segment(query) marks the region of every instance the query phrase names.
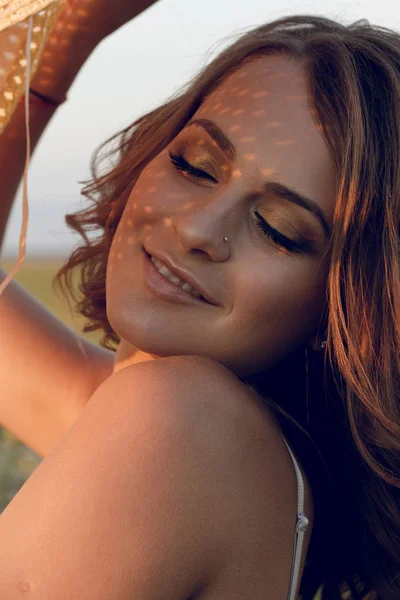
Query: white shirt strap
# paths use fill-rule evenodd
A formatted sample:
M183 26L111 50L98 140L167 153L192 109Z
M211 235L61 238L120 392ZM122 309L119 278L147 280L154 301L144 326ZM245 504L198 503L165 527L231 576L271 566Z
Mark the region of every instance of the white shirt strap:
M297 596L297 590L303 543L304 539L304 535L307 530L309 524L309 520L304 513L304 484L301 472L295 457L284 437L282 436L291 456L294 466L296 474L298 495L297 516L297 520L295 530L295 534L293 551L292 566L289 590L288 596L288 600L295 600Z

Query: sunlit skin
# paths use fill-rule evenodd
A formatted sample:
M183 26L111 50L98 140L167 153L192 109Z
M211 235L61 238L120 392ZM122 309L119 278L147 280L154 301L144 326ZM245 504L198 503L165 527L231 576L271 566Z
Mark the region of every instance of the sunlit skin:
M115 361L115 370L134 363L174 355L202 355L216 360L238 375L245 376L267 369L303 343L317 348L325 332L319 328L322 311L326 302L327 238L319 220L308 210L261 190L265 182L279 182L314 201L322 210L327 223L331 228L335 204L335 168L309 96L307 76L304 63L279 56L258 58L244 65L210 94L192 119L209 119L218 126L236 148L234 161L223 152L205 129L198 125L187 126L144 170L133 189L113 240L107 271L107 309L110 323L121 338ZM166 253L173 262L187 269L206 285L218 302L218 306L179 304L159 298L145 287L142 274L143 246ZM259 228L255 211L284 236L301 243L308 241L310 249L292 253L276 244ZM182 154L188 162L212 175L217 181L196 179L177 170L171 162L168 150Z

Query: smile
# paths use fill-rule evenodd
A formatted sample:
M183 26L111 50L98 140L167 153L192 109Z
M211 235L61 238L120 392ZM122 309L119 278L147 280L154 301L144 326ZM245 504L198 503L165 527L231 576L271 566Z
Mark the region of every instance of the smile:
M214 306L209 302L196 290L189 284L172 273L162 262L151 255L147 251L143 251L143 281L147 289L163 300L166 300L181 304L197 306ZM175 279L170 280L171 276Z
M181 289L189 293L195 297L204 299L199 292L192 287L186 282L180 279L176 276L171 273L164 263L157 259L152 256L151 260L158 272Z

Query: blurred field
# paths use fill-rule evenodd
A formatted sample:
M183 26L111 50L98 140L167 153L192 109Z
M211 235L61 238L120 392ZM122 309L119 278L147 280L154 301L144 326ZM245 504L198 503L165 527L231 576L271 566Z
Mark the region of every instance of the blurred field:
M30 259L25 262L15 278L21 285L74 330L81 334L84 320L80 315L71 314L67 302L60 299L52 290L51 282L56 272L63 263L63 259ZM13 434L0 427L0 514L43 459L17 440ZM11 271L17 259L1 259L0 266L7 272ZM101 333L93 332L84 336L97 344L101 336Z
M50 310L72 328L82 334L82 329L84 322L84 318L77 314L71 314L67 302L56 295L52 289L51 282L55 274L65 261L61 258L56 259L38 258L27 259L14 279L41 302ZM0 266L8 273L16 263L16 259L0 259ZM100 332L93 332L84 336L97 344L101 336Z

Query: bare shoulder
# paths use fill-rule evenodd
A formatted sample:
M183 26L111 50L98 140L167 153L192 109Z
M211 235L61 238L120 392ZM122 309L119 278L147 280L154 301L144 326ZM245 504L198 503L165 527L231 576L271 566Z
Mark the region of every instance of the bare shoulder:
M129 409L132 400L140 403L141 394L146 397L147 409L140 404L140 410L147 410L151 419L161 418L162 423L170 423L177 431L181 431L207 455L218 459L211 462L216 472L210 473L210 477L220 477L219 481L224 485L224 474L228 473L230 486L235 486L238 513L242 509L249 486L265 500L265 495L278 506L282 517L286 513L291 524L297 513L298 486L293 462L285 443L277 420L273 412L257 393L221 364L209 358L193 355L168 357L127 367L108 380L111 395L116 391L126 397L126 405ZM305 511L310 520L310 526L305 542L306 547L311 533L313 520L313 505L312 492L304 468L297 459L303 480L305 495ZM232 511L235 503L227 494ZM139 406L133 411L137 418Z
M196 355L182 355L163 358L128 366L115 373L109 383L124 388L128 395L131 385L143 385L154 392L158 391L154 397L156 401L162 396L164 400L168 399L171 403L178 402L175 408L184 410L207 408L216 410L228 411L234 416L242 408L251 405L261 407L260 398L233 373L220 363L210 358ZM272 418L271 412L266 410L267 417ZM182 397L187 401L182 404ZM163 387L158 388L161 382Z
M128 366L115 373L106 383L108 389L111 394L115 391L126 396L128 408L131 400L140 401L140 395L145 393L149 410L160 411L164 413L163 417L184 426L186 430L190 426L209 441L213 431L221 441L239 448L240 443L245 441L246 435L251 436L253 445L257 440L264 445L266 434L270 442L278 440L281 447L286 452L277 422L271 410L261 401L259 396L228 369L213 359L194 355L168 357Z

